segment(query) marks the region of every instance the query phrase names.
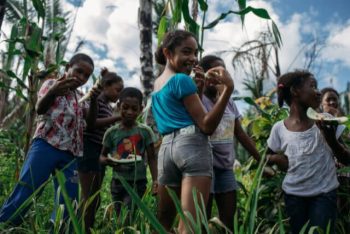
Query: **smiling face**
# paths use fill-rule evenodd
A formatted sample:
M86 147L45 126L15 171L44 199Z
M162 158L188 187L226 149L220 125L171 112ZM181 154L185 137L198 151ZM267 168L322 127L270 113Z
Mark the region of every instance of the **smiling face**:
M116 102L118 100L120 93L122 90L124 86L123 82L115 82L108 86L104 87L103 92L105 96L106 96L108 100L112 102Z
M165 48L163 52L167 59L167 62L171 69L177 73L181 73L190 74L194 66L197 62L198 47L195 38L191 37L186 38L188 39L183 40L181 44L179 46L175 47L173 51L171 51Z
M75 89L85 84L88 80L93 71L94 68L93 65L85 61L81 60L73 64L68 64L66 67L66 77L69 78L77 79L79 81L79 85L75 86L77 87L72 87L75 88Z
M135 123L138 116L141 112L142 111L142 107L139 101L136 97L126 97L121 101L120 106L121 121L122 123L125 127L132 127Z
M321 102L321 94L317 88L317 82L315 78L314 77L310 77L306 79L303 84L298 90L299 95L299 99L300 103L304 105L304 106L311 107L315 109L318 108Z
M332 107L336 109L338 108L339 104L339 99L338 95L334 92L332 91L328 91L323 95L322 102L321 104L323 109L326 109L328 107Z

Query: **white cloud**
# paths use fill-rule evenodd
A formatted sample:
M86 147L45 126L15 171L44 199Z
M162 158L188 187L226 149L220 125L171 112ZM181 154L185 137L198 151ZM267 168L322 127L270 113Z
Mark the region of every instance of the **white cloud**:
M71 51L81 39L89 41L98 50L94 50L88 46L84 46L82 51L91 54L96 63L97 71L103 66L116 71L137 71L131 75L126 72L123 76L128 77L127 85L141 86L139 79L140 64L139 59L139 32L137 24L138 1L118 1L108 0L102 1L86 0L79 10L73 36L69 47ZM279 15L283 13L274 7L271 1L256 0L247 2L247 4L257 8L264 8L268 10L269 14L278 26L282 36L283 45L279 52L280 65L282 73L302 67L304 63L303 54L308 41L305 41L305 34L309 38L317 37L319 31L331 33L326 42L327 46L321 58L327 61L339 61L350 66L350 43L348 39L350 35L350 21L345 25L340 25L335 21L321 27L314 19L319 14L315 8L310 8L304 13L294 13L286 21L282 21ZM245 25L243 30L239 15L231 15L217 25L211 30L205 32L205 38L204 42L205 54L237 48L245 42L256 38L261 31L267 29L267 21L260 18L251 13L245 16ZM209 10L207 14L207 22L210 22L229 9L234 10L238 9L237 3L233 1L224 1L208 0ZM242 72L234 75L237 90L243 90L242 81ZM232 53L225 53L223 57L229 69L233 74L233 69L231 65ZM106 47L106 53L102 57L95 51L103 51ZM322 77L331 77L335 75L329 70L329 76L324 73ZM119 68L115 65L117 61L123 61ZM73 7L68 3L64 3L68 6Z
M347 66L350 67L350 40L349 42L350 34L350 22L348 22L344 25L342 25L338 27L333 27L327 40L327 47L324 52L323 54L325 59L329 60L330 61L339 61L343 63Z

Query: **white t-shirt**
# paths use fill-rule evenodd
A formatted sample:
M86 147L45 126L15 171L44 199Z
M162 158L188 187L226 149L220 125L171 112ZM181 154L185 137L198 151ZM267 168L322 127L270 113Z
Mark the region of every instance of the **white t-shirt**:
M319 129L315 124L309 129L303 132L292 132L287 129L284 124L284 120L283 120L276 123L273 127L269 138L267 142L270 149L275 152L282 152L288 157L289 165L287 173L282 185L282 189L288 194L300 196L314 196L328 192L338 187L339 184L337 180L335 163L333 158L333 154L330 148L326 142Z

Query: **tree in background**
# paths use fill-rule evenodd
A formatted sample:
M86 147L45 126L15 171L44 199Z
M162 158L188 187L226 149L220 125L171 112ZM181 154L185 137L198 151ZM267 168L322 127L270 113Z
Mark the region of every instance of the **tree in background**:
M7 2L6 11L5 22L11 25L11 31L9 36L6 41L7 46L6 51L1 51L1 58L2 68L0 72L0 126L3 128L9 128L16 122L23 118L25 119L24 132L25 130L25 153L28 148L32 133L35 116L35 105L37 97L37 91L40 84L40 80L50 75L55 75L64 63L63 58L65 53L75 20L71 21L71 12L63 11L60 0L36 1L37 0L28 1L27 0L21 1L15 0Z
M151 0L139 0L140 5L138 14L138 18L140 33L140 48L141 78L141 82L144 89L145 98L152 92L153 88L154 77L153 70L153 63L152 40L152 10L153 8Z

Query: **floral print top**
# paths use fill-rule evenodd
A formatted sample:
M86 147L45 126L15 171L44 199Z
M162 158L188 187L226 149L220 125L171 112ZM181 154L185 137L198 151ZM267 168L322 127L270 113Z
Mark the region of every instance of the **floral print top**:
M37 125L34 138L41 138L47 141L49 144L58 149L71 152L74 156L83 157L83 130L86 125L83 115L83 109L88 107L86 103L79 103L78 101L82 95L76 90L70 92L64 96L57 96L51 106L46 113L37 117ZM39 99L43 97L48 91L58 80L53 79L47 79L42 85L39 91L38 96Z

